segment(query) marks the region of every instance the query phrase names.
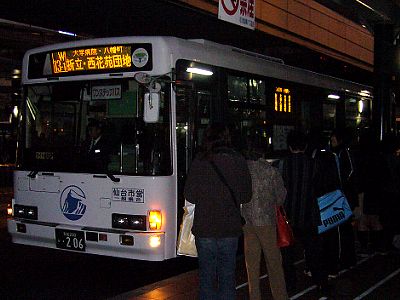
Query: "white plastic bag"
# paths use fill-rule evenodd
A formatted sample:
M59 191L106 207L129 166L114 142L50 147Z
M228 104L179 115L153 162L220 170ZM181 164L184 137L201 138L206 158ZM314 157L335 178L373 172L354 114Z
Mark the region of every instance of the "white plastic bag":
M183 208L185 212L184 213L179 235L178 240L177 254L187 256L193 257L197 257L197 251L195 243L195 238L191 231L193 223L194 215L195 205L185 200L185 205Z

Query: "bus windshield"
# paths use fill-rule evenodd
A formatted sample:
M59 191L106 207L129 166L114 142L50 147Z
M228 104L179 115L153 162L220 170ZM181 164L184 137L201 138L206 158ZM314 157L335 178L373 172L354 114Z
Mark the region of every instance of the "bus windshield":
M144 103L149 100L146 88L132 79L83 81L75 82L63 82L35 85L28 85L24 87L25 99L19 135L18 160L17 166L22 170L37 171L81 172L88 173L145 175L168 175L172 173L171 158L170 115L170 97L169 84L160 80L161 88L159 94L159 115L156 121L145 122L144 113Z

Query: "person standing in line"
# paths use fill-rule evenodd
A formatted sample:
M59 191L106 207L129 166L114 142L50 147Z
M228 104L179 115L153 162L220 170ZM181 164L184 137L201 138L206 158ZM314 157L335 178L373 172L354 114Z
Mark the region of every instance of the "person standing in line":
M290 153L283 161L281 169L284 183L287 190L287 194L284 206L287 216L291 223L294 234L302 243L304 248L305 263L311 272L312 279L322 293L327 292L328 284L327 285L328 276L323 255L323 246L322 241L317 229L321 222L319 210L315 193L315 162L310 156L305 153L307 146L307 142L305 134L299 131L292 131L288 133L287 142ZM293 246L284 248L283 257L286 280L290 284L290 288L294 288L296 277L296 271L294 265L294 251Z
M335 129L332 133L330 139L331 149L337 156L339 160L339 167L342 190L346 197L352 210L354 210L358 205L358 197L356 177L353 159L347 145L347 139L348 139L346 131L342 129ZM355 238L352 223L352 218L339 225L340 246L340 267L345 269L350 268L356 265Z
M262 157L262 149L256 149L252 158L247 161L252 179L253 196L250 202L242 205L242 214L246 221L244 228L244 251L249 287L250 300L261 300L260 285L260 268L261 252L263 252L269 277L270 286L273 299L288 299L282 263L282 259L280 251L277 245L276 226L276 206L283 205L285 199L286 193L282 178L278 170Z
M187 201L195 204L195 209L192 232L195 237L195 241L198 254L199 266L199 298L203 300L214 299L231 300L236 298L235 277L236 259L239 237L243 232L239 205L250 201L252 194L252 188L251 177L245 159L231 147L229 131L225 125L220 123L213 123L205 131L203 138L203 150L196 157L192 163L186 181L184 189L184 195ZM218 174L214 167L218 169L224 180Z
M383 226L384 240L384 245L387 250L393 250L394 237L400 235L400 217L399 219L400 211L400 138L389 134L382 140L382 155L384 162L384 172L382 180L383 182L383 193L381 196L383 209L380 212L380 219Z
M358 216L357 237L360 244L359 255L366 256L376 252L384 253L383 228L379 216L383 210L387 209L386 198L381 196L384 194L385 176L386 175L385 162L379 150L379 143L374 137L372 132L367 132L360 137L360 154L361 158L358 166L360 182L359 186L358 205L355 209L354 215Z
M325 194L341 188L338 167L335 154L331 151L327 149L329 144L327 139L325 139L320 129L314 128L309 132L308 139L308 145L307 149L309 154L315 161L314 189L314 193L317 198ZM340 253L339 244L339 233L338 228L335 228L320 234L321 241L322 241L324 265L328 273L328 278L335 278L338 276L339 268L339 257Z

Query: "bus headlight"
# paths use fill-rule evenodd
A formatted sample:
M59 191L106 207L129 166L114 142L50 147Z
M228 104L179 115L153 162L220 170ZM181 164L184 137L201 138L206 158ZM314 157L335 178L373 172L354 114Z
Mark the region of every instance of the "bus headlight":
M128 229L145 231L146 229L146 216L144 215L135 215L119 214L113 213L112 216L112 227L115 228Z
M152 230L159 230L161 229L162 221L162 216L161 211L157 210L153 210L149 211L149 229Z
M32 206L28 206L16 204L14 204L13 213L14 213L14 217L19 218L23 218L33 220L37 220L38 218L38 211L37 207Z
M149 244L151 248L155 248L160 246L161 244L161 240L160 236L150 236L149 240Z

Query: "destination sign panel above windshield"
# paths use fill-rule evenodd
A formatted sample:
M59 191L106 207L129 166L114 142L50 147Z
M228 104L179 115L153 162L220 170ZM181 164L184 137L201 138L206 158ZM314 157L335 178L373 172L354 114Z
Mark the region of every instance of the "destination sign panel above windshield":
M114 46L96 47L92 47L76 49L72 49L56 51L51 53L52 70L54 75L62 73L85 71L91 71L102 70L100 71L114 70L129 69L132 65L132 47L129 45L112 45Z
M46 77L58 77L80 75L93 74L129 72L140 71L150 71L153 67L153 60L152 45L149 43L138 43L136 44L117 44L99 45L82 47L58 49L51 51L31 54L29 57L28 78L31 79Z

